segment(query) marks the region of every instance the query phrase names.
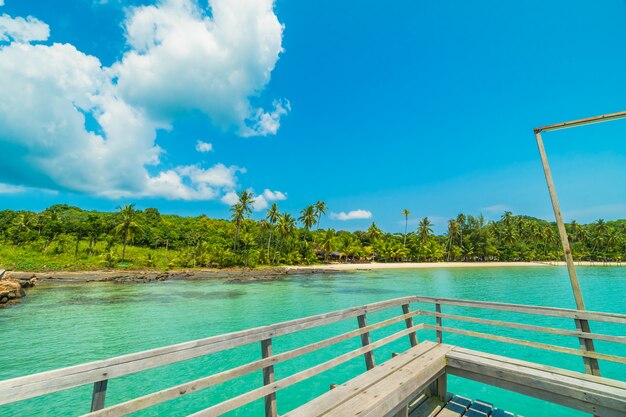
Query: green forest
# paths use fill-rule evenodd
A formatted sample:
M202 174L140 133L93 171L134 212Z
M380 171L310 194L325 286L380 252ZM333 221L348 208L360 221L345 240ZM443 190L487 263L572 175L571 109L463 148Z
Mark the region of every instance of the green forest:
M409 210L404 210L397 216L403 223L404 233L387 233L372 223L367 230L353 232L321 228L328 210L324 202L317 202L295 214L281 212L276 203L269 207L261 220L251 220L253 195L246 191L239 194L239 201L230 208L230 219L213 219L206 216L190 217L161 214L156 207L138 211L133 204L125 204L114 213L89 211L66 205L54 205L39 213L7 210L0 211L0 268L14 270L85 270L118 268L139 269L156 269L254 267L266 265L296 265L332 262L351 262L530 261L562 260L562 251L556 224L530 217L505 212L498 221L486 221L483 216L460 214L448 221L446 234L436 235L429 217L418 219L417 227L411 227L413 217ZM626 255L626 220L610 221L598 220L594 223L582 225L574 221L567 226L575 260L606 261L622 261Z

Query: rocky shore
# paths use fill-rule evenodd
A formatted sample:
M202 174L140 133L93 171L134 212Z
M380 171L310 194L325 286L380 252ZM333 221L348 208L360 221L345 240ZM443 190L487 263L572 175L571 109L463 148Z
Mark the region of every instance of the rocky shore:
M34 279L42 284L67 283L108 282L119 283L147 283L174 280L195 280L222 279L232 282L257 281L267 281L276 280L289 275L304 274L336 273L338 272L324 267L307 268L306 270L301 270L283 267L271 267L267 268L247 269L242 268L222 269L176 270L165 271L151 270L129 271L111 270L89 271L61 271L39 272L9 271L5 274L10 280L19 281Z
M25 289L34 286L37 280L35 277L13 278L9 277L4 270L0 270L0 308L19 303L26 294Z

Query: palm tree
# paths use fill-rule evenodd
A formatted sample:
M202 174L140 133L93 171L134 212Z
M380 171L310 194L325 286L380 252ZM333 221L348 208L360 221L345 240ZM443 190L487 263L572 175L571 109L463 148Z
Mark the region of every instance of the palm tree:
M237 251L240 232L242 222L246 218L251 214L252 210L252 205L254 202L254 194L250 191L245 190L238 194L239 199L237 203L230 207L230 211L233 213L231 216L232 221L236 223L236 228L233 247L233 251Z
M418 233L419 237L422 244L426 243L426 241L430 238L433 233L432 226L433 225L428 218L429 217L425 217L419 222Z
M316 222L316 215L317 217L316 208L313 204L300 211L301 215L298 219L305 227L308 231Z
M124 262L127 242L133 239L134 236L143 230L137 221L137 212L134 208L134 204L128 204L124 203L122 207L118 207L118 214L121 218L121 221L114 229L115 234L121 236L123 241L122 262Z
M267 211L265 220L267 220L269 229L269 235L267 247L267 258L269 262L270 256L270 247L273 231L273 227L276 223L280 215L278 208L277 203L273 203L271 207Z
M321 201L318 201L315 205L315 212L317 216L317 226L316 230L319 230L322 215L325 215L328 208L325 202Z
M466 225L466 217L463 213L459 213L461 214L458 214L456 220L458 224L459 228L459 232L460 237L459 246L462 247L463 245L463 231Z
M408 218L411 214L411 213L408 209L404 209L401 213L405 218L405 228L404 237L403 246L406 247L406 240L408 228Z
M283 256L282 255L283 246L288 237L292 235L296 228L296 224L295 219L288 213L280 214L278 217L276 229L281 238L280 246L279 251L279 256Z
M450 219L448 223L448 262L450 259L451 252L453 245L454 240L459 234L459 226L458 222L454 219Z
M333 252L336 248L337 244L335 235L335 231L332 229L328 229L322 237L320 246L323 251L324 249L325 255L325 259L327 262L329 253Z

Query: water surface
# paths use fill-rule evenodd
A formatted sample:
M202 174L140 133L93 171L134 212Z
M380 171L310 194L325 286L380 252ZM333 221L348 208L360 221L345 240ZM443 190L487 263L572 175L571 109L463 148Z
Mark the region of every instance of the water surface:
M340 274L291 276L273 282L177 281L146 284L120 284L100 283L42 286L34 288L20 305L0 311L0 380L267 324L407 295L422 295L575 308L565 268L541 267L537 268L511 268L387 270ZM109 381L107 404L112 404L227 369L260 357L260 347L256 343L225 354L213 355ZM626 268L588 267L578 269L588 310L626 313ZM449 381L449 391L486 400L528 417L561 417L582 415L571 410L452 376ZM88 412L92 386L86 386L0 408L0 416L74 416ZM204 390L135 414L143 416L184 416L261 384L261 376L258 372L226 384ZM363 358L357 359L278 393L279 413L283 413L327 390L330 383L341 383L364 370ZM488 341L445 334L445 342L576 370L583 371L581 358ZM279 352L355 328L356 319L338 324L307 331L297 337L286 336L274 340L274 351ZM359 346L355 339L276 367L276 377L281 378ZM500 330L498 334L578 348L578 340L550 335L529 335L523 331ZM392 345L375 351L377 363L388 359L392 352L406 349L409 340L403 338ZM603 375L626 381L626 367L601 361ZM228 415L233 416L262 416L262 402L258 401ZM524 319L519 315L476 310L474 316L516 321ZM531 323L574 329L573 323L555 318L537 318ZM593 331L625 335L626 326L595 324ZM626 346L609 343L596 343L597 350L626 355ZM492 330L484 326L447 321L447 325L482 331ZM401 323L389 329L373 332L375 340L403 328ZM370 323L391 316L392 311L369 316ZM444 312L462 313L468 310L444 307ZM432 339L434 334L422 331L418 337Z

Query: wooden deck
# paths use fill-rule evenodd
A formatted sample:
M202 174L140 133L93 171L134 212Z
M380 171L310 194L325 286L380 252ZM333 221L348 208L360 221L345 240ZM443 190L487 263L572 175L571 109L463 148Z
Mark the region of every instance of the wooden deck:
M263 373L263 385L198 411L191 416L219 416L256 401L263 401L265 417L278 417L277 392L325 372L330 372L339 365L363 357L364 372L290 411L282 417L432 417L456 417L513 416L482 400L471 401L458 396L450 398L447 375L456 375L603 417L626 417L626 382L597 376L601 368L587 368L588 374L557 368L443 343L443 334L450 333L466 337L485 339L581 357L587 366L590 359L609 361L625 366L626 359L612 351L602 352L586 350L585 340L600 340L617 344L626 344L624 333L626 315L544 307L413 296L400 298L188 342L22 377L0 381L0 415L3 405L42 396L86 384L93 384L93 394L86 404L91 403L91 411L83 416L123 416L256 372ZM237 355L237 347L259 343L261 359L122 402L106 398L107 388L118 377L208 355ZM272 349L275 341L305 330L329 325L351 319L356 321L354 330L328 337L309 344L275 354ZM360 341L361 347L347 351L336 348L330 359L277 380L273 369L283 363L354 338ZM546 333L579 339L580 349L553 345L504 335L508 329L533 333ZM515 313L532 323L500 321L472 315L477 309ZM406 350L392 358L375 357L375 350L397 341L405 341ZM579 325L580 320L600 322L616 327L609 335L583 331ZM571 329L537 326L531 318L538 316L552 317L571 323ZM495 328L492 333L444 325L444 320L456 323L472 323ZM403 329L374 341L371 332L402 323ZM396 310L400 314L374 323L367 323L373 312ZM434 331L436 341L418 341L418 332ZM456 315L442 312L442 306L454 306ZM468 310L459 315L458 309Z

